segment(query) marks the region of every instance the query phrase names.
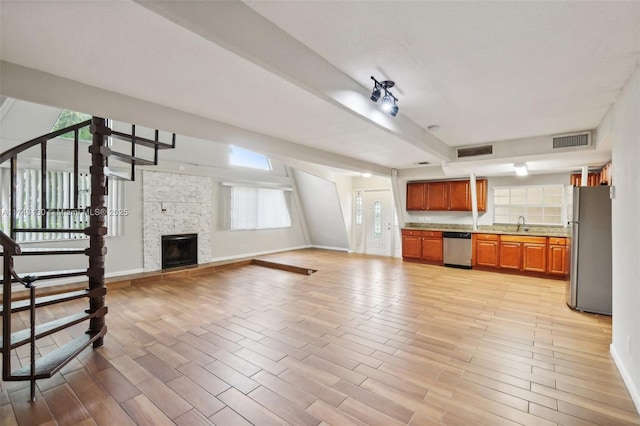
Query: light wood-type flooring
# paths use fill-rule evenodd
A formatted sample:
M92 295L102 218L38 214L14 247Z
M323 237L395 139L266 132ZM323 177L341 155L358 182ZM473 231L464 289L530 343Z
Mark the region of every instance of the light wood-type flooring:
M248 425L467 425L640 425L640 418L610 355L611 317L573 312L564 303L564 283L559 281L407 263L394 259L318 250L305 250L265 256L266 259L318 270L310 276L252 265L195 277L169 279L108 291L108 331L103 348L87 350L51 379L38 381L38 401L30 405L28 382L2 382L0 389L1 425ZM39 341L39 354L47 353L87 327L80 325ZM85 308L83 301L39 309L39 320L43 321ZM28 346L13 352L17 363L28 363ZM28 315L14 314L17 330Z

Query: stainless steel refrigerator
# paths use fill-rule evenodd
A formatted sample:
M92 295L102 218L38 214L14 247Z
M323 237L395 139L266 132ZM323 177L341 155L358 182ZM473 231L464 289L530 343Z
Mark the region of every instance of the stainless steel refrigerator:
M596 187L574 187L571 225L571 262L569 279L567 283L567 304L571 307L581 311L611 315L612 309L612 253L611 230L611 208L610 187L606 186Z

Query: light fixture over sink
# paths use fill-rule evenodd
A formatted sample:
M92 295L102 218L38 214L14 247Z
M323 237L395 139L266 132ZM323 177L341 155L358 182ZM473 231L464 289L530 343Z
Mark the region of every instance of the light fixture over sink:
M528 170L526 164L527 163L517 163L515 164L514 165L514 169L517 176L524 176L528 175Z

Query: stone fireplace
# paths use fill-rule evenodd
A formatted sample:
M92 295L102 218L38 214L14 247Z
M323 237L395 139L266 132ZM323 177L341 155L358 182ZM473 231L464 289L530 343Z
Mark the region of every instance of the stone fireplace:
M182 252L179 262L183 262L182 255L188 252L195 264L209 262L211 258L212 191L212 178L206 177L144 170L143 175L143 241L144 267L145 271L154 271L170 267L186 265L186 263L166 267L163 257L163 237L167 236L180 237L187 235L197 235L197 239L188 244L181 239L174 241L170 247L174 255L177 248Z

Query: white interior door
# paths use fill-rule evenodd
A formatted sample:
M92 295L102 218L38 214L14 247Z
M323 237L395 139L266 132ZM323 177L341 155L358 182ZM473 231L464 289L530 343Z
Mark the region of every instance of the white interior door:
M368 191L364 192L364 214L365 244L365 253L374 255L391 256L391 251L392 243L391 239L393 222L393 214L391 192L388 190L380 191Z

